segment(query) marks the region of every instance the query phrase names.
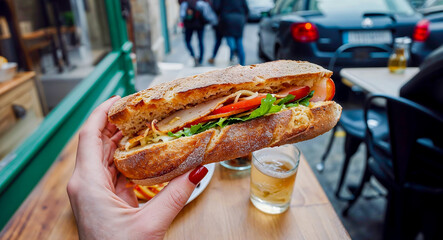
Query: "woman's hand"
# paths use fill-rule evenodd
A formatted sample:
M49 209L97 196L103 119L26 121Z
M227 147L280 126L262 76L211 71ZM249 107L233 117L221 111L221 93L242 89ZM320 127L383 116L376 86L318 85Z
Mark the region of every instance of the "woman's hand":
M139 207L133 189L133 184L129 183L125 177L118 173L113 161L114 152L122 135L115 126L107 122L107 114L110 108L120 97L113 97L105 102L95 109L80 131L75 170L68 184L67 189L72 208L76 218L80 239L162 239L172 221L186 203L195 187L206 174L208 170L202 166L173 180L158 194L143 206Z

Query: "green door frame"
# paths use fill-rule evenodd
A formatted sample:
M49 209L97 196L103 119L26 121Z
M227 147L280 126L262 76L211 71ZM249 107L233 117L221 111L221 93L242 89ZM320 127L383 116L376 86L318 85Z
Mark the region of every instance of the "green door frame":
M127 95L134 92L134 74L132 62L129 55L132 48L132 43L128 41L126 24L121 14L120 0L104 0L105 2L112 46L112 51L98 64L93 72L80 83L63 100L44 120L31 136L27 140L5 158L13 159L0 172L0 229L2 229L55 160L66 144L78 130L95 107L113 95Z
M162 34L164 39L164 43L165 49L164 48L165 53L169 53L170 51L170 43L167 18L166 4L165 1L167 0L160 0L159 2L160 7L161 23Z

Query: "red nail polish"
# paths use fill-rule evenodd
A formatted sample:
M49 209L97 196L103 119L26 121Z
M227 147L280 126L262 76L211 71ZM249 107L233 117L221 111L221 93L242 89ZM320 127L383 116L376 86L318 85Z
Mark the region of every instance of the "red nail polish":
M109 99L116 97L118 95L112 95Z
M197 184L205 177L208 172L208 170L207 168L203 166L200 166L195 169L189 174L189 180L196 185Z

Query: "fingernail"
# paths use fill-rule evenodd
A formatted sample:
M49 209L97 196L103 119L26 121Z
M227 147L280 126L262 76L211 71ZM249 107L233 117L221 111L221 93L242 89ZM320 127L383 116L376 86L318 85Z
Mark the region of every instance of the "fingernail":
M208 170L207 168L203 166L200 166L195 169L189 174L189 180L196 185L197 184L203 179L208 172Z
M109 99L116 97L118 95L112 95Z

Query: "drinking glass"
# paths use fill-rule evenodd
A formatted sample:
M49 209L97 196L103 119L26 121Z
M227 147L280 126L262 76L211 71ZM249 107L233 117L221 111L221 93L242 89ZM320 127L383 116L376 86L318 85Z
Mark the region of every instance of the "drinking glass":
M252 153L250 197L251 201L256 208L266 213L273 214L278 214L286 211L289 207L296 177L300 158L300 150L293 145L285 145L283 146L263 149Z
M248 155L243 157L241 157L221 162L219 163L224 167L233 170L247 170L251 168L251 154Z

